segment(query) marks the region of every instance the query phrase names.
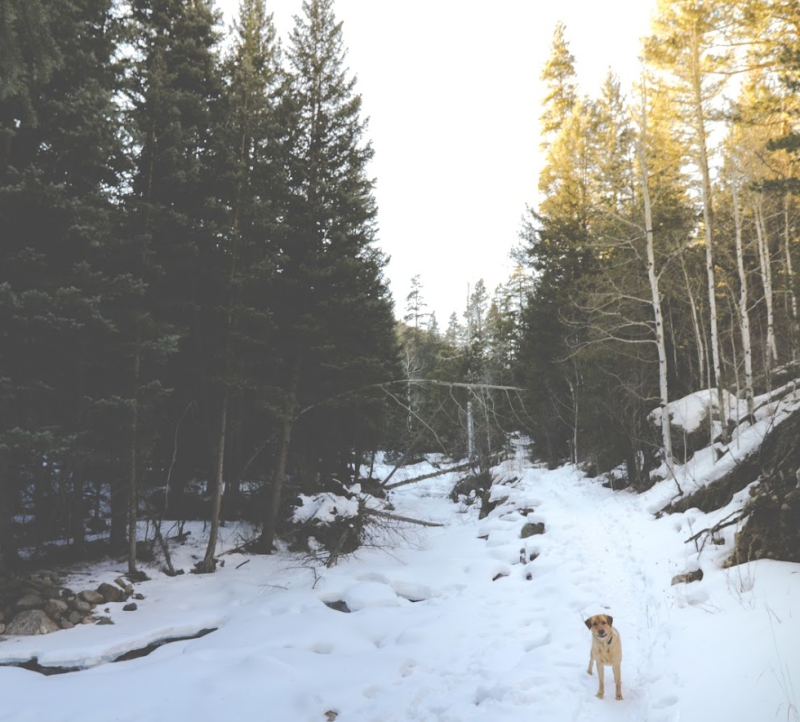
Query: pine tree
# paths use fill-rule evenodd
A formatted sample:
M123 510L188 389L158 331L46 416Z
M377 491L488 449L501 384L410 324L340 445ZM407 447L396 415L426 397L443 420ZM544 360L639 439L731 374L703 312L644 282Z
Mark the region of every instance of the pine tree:
M282 419L276 466L261 540L267 552L272 548L291 445L315 444L324 475L352 461L352 450L369 437L383 405L371 395L354 395L334 406L322 404L315 414L305 414L301 430L309 435L296 439L295 420L298 411L375 381L388 380L397 374L397 353L391 301L382 271L386 261L374 246L376 209L372 181L365 172L373 150L364 137L366 123L361 118L361 99L345 68L342 26L334 17L332 0L305 0L302 16L297 16L287 53L290 67L290 94L295 111L290 121L294 139L290 159L291 194L287 211L287 235L280 262L280 281L274 286L276 342L286 352L276 372L283 388ZM325 424L326 434L315 432L314 423Z
M560 21L555 28L551 49L551 54L543 70L540 79L545 83L547 93L542 103L544 109L540 118L541 149L545 150L549 147L551 140L558 132L563 122L571 113L578 98L575 67L575 59L569 49L569 44L566 38L566 26Z
M271 311L262 301L263 290L273 282L281 228L279 220L286 192L282 188L283 164L283 127L280 121L284 78L280 65L280 51L272 18L267 12L263 0L244 0L241 4L234 45L223 66L225 84L223 122L217 133L218 155L225 183L222 192L226 213L225 221L221 225L222 251L217 263L221 293L217 306L209 308L214 351L209 384L213 386L217 405L218 422L215 438L215 458L211 485L212 512L207 552L198 569L205 572L214 571L217 534L221 511L224 468L228 467L229 486L233 489L233 463L227 450L229 418L235 422L232 400L243 390L261 399L271 391L269 381L259 377L253 354L265 354L272 326L266 320ZM240 411L250 411L250 405L239 404ZM243 418L236 424L241 430Z
M213 135L218 126L220 84L215 47L218 40L215 15L208 0L132 0L132 35L138 57L130 76L132 108L130 130L137 152L127 208L129 245L126 250L133 272L147 287L141 303L130 308L122 322L127 342L129 424L127 497L120 486L112 497L112 544L120 545L124 537L120 518L127 513L129 567L135 569L135 539L140 469L148 468L155 477L164 480L168 456L160 460L152 459L158 432L151 424L141 424L141 416L151 414L162 404L166 388L180 386L173 396L175 420L189 401L197 401L210 426L216 391L207 384L214 371L214 346L209 315L219 306L224 289L224 274L220 274L221 250L217 237L222 217L217 199L219 192L213 161L215 150ZM209 471L214 461L201 455L207 444L196 445L200 464ZM163 362L171 356L171 375L166 375ZM180 353L171 353L181 338Z
M109 2L49 3L4 3L1 27L14 44L3 48L0 76L5 80L0 96L0 215L3 225L0 255L0 311L5 329L0 359L2 398L0 417L0 526L16 508L19 490L8 479L33 479L36 528L39 543L64 530L79 547L83 542L84 469L92 446L90 412L103 393L95 373L104 366L104 343L114 329L101 304L108 285L100 263L110 242L116 209L112 197L118 187L122 156L115 123L118 113L112 98L117 84L112 61L116 41ZM6 562L15 556L9 527L0 536ZM57 493L70 500L69 504L56 504Z

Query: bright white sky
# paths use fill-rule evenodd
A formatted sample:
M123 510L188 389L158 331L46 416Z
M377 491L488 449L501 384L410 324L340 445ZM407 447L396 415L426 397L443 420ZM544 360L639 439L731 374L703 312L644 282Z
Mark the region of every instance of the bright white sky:
M469 289L482 277L490 292L509 277L512 266L507 254L517 243L524 209L535 201L540 166L538 124L542 86L538 78L548 57L556 21L564 21L583 92L595 95L610 66L621 77L625 89L638 73L639 38L646 34L655 0L499 0L491 5L473 0L336 0L335 12L343 27L350 71L357 76L375 152L371 173L377 180L380 246L391 259L387 269L398 317L403 316L412 276L419 273L430 310L435 311L441 328L445 328L451 313L463 314ZM285 43L302 0L267 0L280 35ZM238 8L239 0L216 0L229 21Z

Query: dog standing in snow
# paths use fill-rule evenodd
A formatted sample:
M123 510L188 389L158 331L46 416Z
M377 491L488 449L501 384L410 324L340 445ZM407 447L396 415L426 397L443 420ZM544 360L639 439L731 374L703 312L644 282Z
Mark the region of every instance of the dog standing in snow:
M604 667L608 665L612 666L615 683L617 700L622 700L621 685L621 664L622 654L621 639L618 631L612 625L614 620L611 616L602 614L592 616L585 620L585 624L592 634L592 641L589 666L587 672L591 676L593 664L597 667L599 685L597 696L601 700L604 696Z

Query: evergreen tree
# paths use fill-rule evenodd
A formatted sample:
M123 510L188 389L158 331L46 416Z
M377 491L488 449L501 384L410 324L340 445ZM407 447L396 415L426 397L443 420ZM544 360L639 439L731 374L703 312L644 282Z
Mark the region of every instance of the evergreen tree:
M214 362L209 383L214 386L218 417L214 446L215 459L211 484L212 513L208 547L200 571L214 571L217 530L221 513L224 468L227 472L230 503L236 505L237 479L244 461L231 459L228 427L245 435L249 443L255 445L254 433L264 436L263 422L251 399L268 400L273 392L271 381L261 372L273 329L269 319L272 309L264 303L265 291L273 282L282 229L280 221L286 199L283 177L285 130L281 122L285 84L274 25L263 0L243 0L235 30L235 43L224 64L224 119L216 139L223 183L221 194L227 216L221 230L222 246L218 265L221 293L217 307L209 309L213 334ZM248 404L242 392L251 400Z
M142 424L143 413L152 420L168 387L179 387L173 397L175 423L189 401L199 402L203 438L194 448L197 463L208 475L214 461L205 453L219 402L218 390L208 382L215 372L216 352L213 317L225 293L224 252L217 239L223 215L218 202L220 192L214 166L215 148L213 136L218 126L220 84L215 46L218 40L215 15L209 0L132 0L132 35L138 57L130 76L131 101L130 130L137 154L127 204L129 245L126 250L130 267L147 288L140 304L129 306L121 322L126 336L127 401L129 407L128 470L125 487L118 485L112 497L112 545L120 545L124 537L121 521L127 511L130 568L135 568L135 537L140 469L147 469L154 478L163 481L172 449L161 449L161 459L152 458L159 434L153 423ZM171 372L162 365L171 356ZM170 353L179 339L179 353Z
M302 15L296 17L288 53L290 68L293 142L290 158L290 196L287 214L287 234L280 261L280 280L274 286L276 341L285 352L275 372L283 390L282 418L276 465L262 537L264 549L272 549L291 445L315 448L317 474L339 473L348 463L358 463L359 449L369 442L383 406L374 395L353 394L335 404L320 403L365 385L397 377L397 353L391 301L382 271L386 261L374 246L376 209L372 181L365 172L373 150L364 137L365 123L361 118L361 99L344 65L342 26L334 17L332 0L305 0ZM315 411L304 415L300 439L293 433L298 410L315 405Z
M563 122L571 113L578 98L575 67L575 59L569 49L569 44L566 38L566 26L560 21L556 26L553 38L550 57L545 65L540 78L545 84L548 92L542 102L543 110L540 120L541 149L545 150L549 147L551 140L558 132Z
M0 352L0 517L0 557L13 560L15 554L9 521L18 504L22 484L33 483L37 544L47 541L50 534L67 533L79 547L84 539L83 498L86 461L92 450L90 413L105 392L96 373L105 366L104 342L114 330L100 302L109 284L101 269L114 224L114 194L118 186L122 159L116 124L114 54L116 40L109 2L49 3L3 3L0 27L9 45L3 48L0 76L4 81L0 96L0 217L3 221L0 248L0 315L3 321L3 343Z

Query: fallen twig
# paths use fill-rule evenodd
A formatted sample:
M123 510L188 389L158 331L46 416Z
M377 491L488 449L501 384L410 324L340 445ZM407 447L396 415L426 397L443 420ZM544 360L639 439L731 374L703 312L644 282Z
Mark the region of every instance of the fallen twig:
M462 471L470 469L472 465L471 461L457 466L439 470L427 474L386 485L384 482L383 486L386 490L390 490L402 486L443 475L449 472Z
M431 522L398 515L374 509L367 508L363 511L368 514L397 521L405 522L430 527L444 527L445 525L441 523Z

